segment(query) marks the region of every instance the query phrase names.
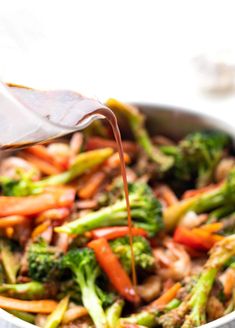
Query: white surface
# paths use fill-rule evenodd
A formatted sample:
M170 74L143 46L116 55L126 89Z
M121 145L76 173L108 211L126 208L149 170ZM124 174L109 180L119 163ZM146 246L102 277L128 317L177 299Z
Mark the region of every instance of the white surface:
M234 0L121 0L117 1L111 0L41 0L37 1L25 0L0 0L1 5L0 18L0 74L5 80L43 88L69 88L105 99L111 96L124 100L153 102L174 104L217 113L232 117L235 103L234 93L226 96L213 97L203 94L198 87L192 59L202 52L235 51L234 36L235 27L234 12Z

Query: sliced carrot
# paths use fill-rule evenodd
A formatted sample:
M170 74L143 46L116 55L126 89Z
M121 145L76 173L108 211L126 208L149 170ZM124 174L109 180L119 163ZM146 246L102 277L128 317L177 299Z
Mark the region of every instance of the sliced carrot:
M36 223L38 224L46 220L62 220L69 216L70 212L68 208L64 207L66 208L60 208L50 209L43 212L36 218Z
M154 191L156 196L159 197L164 200L165 203L169 206L173 205L179 202L178 198L177 197L171 188L166 185L161 185L154 189Z
M13 226L21 224L25 222L26 222L27 218L25 216L19 215L14 215L10 216L2 217L0 219L0 228L12 227Z
M51 222L49 221L45 221L39 225L35 228L34 229L31 236L32 236L32 239L36 239L39 236L50 226Z
M27 153L26 154L26 151L20 153L21 157L23 158L32 164L40 170L43 174L48 175L55 175L61 173L61 170L60 170L54 165L31 154Z
M154 308L158 309L166 305L172 300L176 297L177 293L181 287L181 284L178 282L177 282L156 300L151 303L146 307L149 308Z
M116 226L112 227L101 228L90 231L90 235L92 239L105 238L106 240L110 240L121 237L126 236L129 234L129 227L127 226L119 226L115 227ZM147 236L147 232L143 229L141 228L137 228L133 227L132 230L132 235L135 236L142 236L146 237Z
M44 314L50 313L55 310L56 307L58 303L52 300L48 300L28 301L20 300L6 297L2 296L0 296L0 308L4 309L15 310L23 311L33 313L46 313Z
M105 173L100 171L96 171L98 172L94 172L87 180L86 183L78 192L79 197L82 199L89 199L93 197L94 196L101 185L106 177Z
M207 224L200 226L200 229L202 229L210 233L214 233L222 229L223 225L224 224L220 222L216 222L216 223Z
M56 166L58 170L62 171L67 168L65 164L64 161L60 160L59 156L58 158L57 158L50 153L47 148L43 145L36 145L26 149L25 151L39 158Z
M86 308L82 306L74 306L66 311L63 318L62 322L63 324L67 324L75 320L85 316L88 315L88 312Z
M135 290L128 275L120 263L117 257L113 252L108 242L105 238L99 238L101 239L93 240L87 245L94 250L97 260L101 267L107 275L110 281L115 288L119 293L122 296L126 299L131 302L138 303L140 299Z
M50 188L42 194L33 196L21 197L17 197L9 196L11 197L4 196L0 196L0 216L21 215L34 215L49 209L58 207L67 207L72 205L75 197L75 193L74 189L70 188Z

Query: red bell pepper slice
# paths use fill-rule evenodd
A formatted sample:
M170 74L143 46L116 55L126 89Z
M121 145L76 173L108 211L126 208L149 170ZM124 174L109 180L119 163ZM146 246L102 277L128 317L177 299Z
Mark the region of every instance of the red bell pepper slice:
M104 239L109 240L110 240L125 236L127 236L129 233L129 227L127 226L115 226L113 227L109 227L97 229L90 231L90 235L92 239L106 238ZM137 228L133 227L132 230L132 235L135 236L140 236L147 237L147 232L143 229L141 228Z

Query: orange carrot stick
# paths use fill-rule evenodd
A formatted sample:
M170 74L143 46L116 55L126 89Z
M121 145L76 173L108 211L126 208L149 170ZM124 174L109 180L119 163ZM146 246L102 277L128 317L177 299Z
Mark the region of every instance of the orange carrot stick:
M176 204L179 201L172 189L166 185L159 185L154 191L156 195L156 196L162 198L166 203L169 206Z
M94 196L104 180L106 176L104 172L96 171L98 172L93 173L86 182L86 183L78 192L79 197L82 199L89 199L93 197Z
M41 145L36 145L31 147L30 147L25 150L26 152L31 154L43 160L56 166L58 170L63 171L66 167L63 162L59 159L59 157L57 158L51 154L45 146Z
M157 309L166 305L172 300L176 297L178 291L181 287L181 284L178 282L175 284L170 288L163 294L157 299L151 303L146 307L151 308L155 308Z
M48 300L28 301L20 300L6 297L2 296L0 296L0 308L5 309L22 311L36 313L46 313L44 314L50 313L55 310L56 307L58 303L52 300Z
M27 153L25 151L20 153L21 157L23 158L34 165L36 167L44 174L49 175L53 175L61 173L61 170L60 170L54 165L31 154Z
M60 188L52 189L51 189L42 194L33 196L21 197L17 197L9 196L11 197L4 196L0 196L0 216L21 215L33 215L39 213L48 209L59 207L64 207L71 206L74 200L75 194L74 190L70 188Z
M14 215L10 216L2 217L0 219L0 228L5 228L10 227L24 223L27 219L25 216L19 215Z
M62 322L63 324L67 324L75 320L85 316L88 315L88 312L86 308L82 306L74 306L66 311L63 318Z
M38 224L46 220L62 220L68 217L69 213L70 213L69 209L65 207L66 208L60 208L50 209L43 212L36 218L36 223Z
M34 228L34 229L31 236L32 236L32 239L36 239L39 236L50 226L51 222L49 221L44 221L44 222Z
M87 245L94 250L97 260L101 267L107 275L110 281L118 292L126 299L131 302L138 303L139 301L139 296L137 295L135 290L128 275L121 265L118 259L114 253L113 253L111 248L107 240L103 238L99 238L101 239L93 240Z

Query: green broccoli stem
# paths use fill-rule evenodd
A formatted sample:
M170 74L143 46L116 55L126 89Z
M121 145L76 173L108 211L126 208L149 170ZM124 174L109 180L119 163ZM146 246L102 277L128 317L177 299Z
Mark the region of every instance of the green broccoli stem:
M106 310L106 315L108 326L110 328L116 328L119 326L119 322L122 310L124 305L124 301L120 299L117 300L117 301Z
M87 281L84 280L84 276L78 272L75 273L75 278L77 282L80 286L81 288L82 300L83 304L88 311L95 324L95 327L100 328L108 328L108 326L105 313L102 307L101 301L98 296L95 289L95 281L97 276L98 276L99 269L98 267L92 272L87 272Z
M209 295L213 286L216 276L218 272L218 268L207 268L201 275L197 283L193 292L193 296L191 298L189 302L189 306L192 310L189 316L186 316L186 319L182 327L183 328L196 327L206 323L206 316L205 311L208 298Z
M152 312L145 310L126 318L121 318L121 323L125 324L126 323L134 324L142 326L149 328L153 328L157 326L158 326L158 316L157 318L158 312Z
M174 164L174 160L172 156L167 156L156 147L153 144L145 127L144 121L144 117L139 111L136 107L126 104L120 102L114 99L109 99L106 103L108 107L109 107L117 113L117 115L123 114L128 121L130 125L132 131L138 143L142 148L151 160L155 162L159 167L159 171L162 172L169 170Z
M102 227L110 226L127 225L127 221L126 200L118 200L115 204L102 208L97 211L89 213L85 216L71 222L55 229L58 232L63 232L69 234L82 234L87 231ZM134 203L136 199L136 195L129 195L130 204ZM137 210L132 210L132 217L135 217L142 212Z
M3 293L9 295L7 296L12 296L23 299L30 299L28 300L35 299L39 299L47 295L47 291L45 287L42 283L34 281L31 282L22 284L4 284L0 285L0 291L1 295Z

